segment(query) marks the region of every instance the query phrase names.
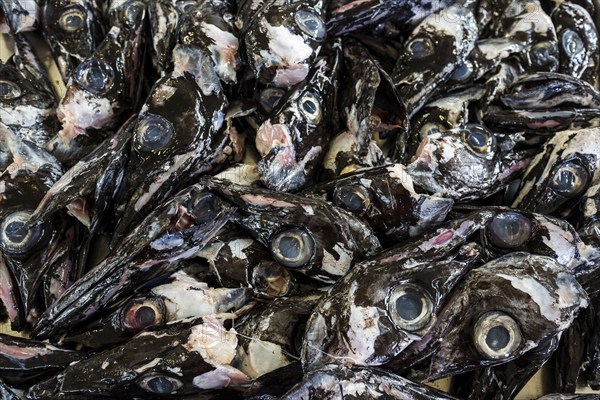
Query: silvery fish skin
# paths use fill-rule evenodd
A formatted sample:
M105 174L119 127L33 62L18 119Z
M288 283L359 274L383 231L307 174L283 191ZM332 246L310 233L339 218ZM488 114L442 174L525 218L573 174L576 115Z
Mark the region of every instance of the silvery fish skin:
M120 241L112 252L67 290L61 298L43 313L32 332L32 337L49 338L68 331L82 322L89 319L105 306L111 304L125 296L131 291L144 286L149 281L170 275L177 261L191 258L226 224L235 210L199 185L193 185L181 191L155 209Z
M477 199L484 198L500 190L514 178L516 174L525 168L528 163L527 154L519 152L513 150L515 143L510 137L503 138L494 134L483 125L469 124L461 128L457 128L442 132L433 133L425 137L419 146L413 160L406 168L415 185L430 193L458 200Z
M304 193L311 195L321 195L337 206L365 219L376 233L382 242L396 243L403 239L416 236L431 228L435 227L444 221L454 202L452 199L417 193L413 185L413 180L401 163L384 166L357 170L343 175L333 180L310 187Z
M0 9L4 15L8 17L6 21L12 31L18 33L31 31L37 29L39 22L39 17L40 9L39 2L34 0L2 0L0 3Z
M251 378L255 379L292 363L298 358L302 346L301 339L303 335L306 322L319 299L323 296L322 291L308 294L279 298L268 304L258 311L253 310L246 320L236 326L236 330L240 335L237 360L234 365Z
M423 356L430 355L426 376L429 381L470 371L482 367L499 365L516 359L546 343L548 337L558 335L570 326L580 309L588 306L588 295L572 275L553 259L522 252L517 252L505 255L472 270L456 287L444 308L438 316L437 323L426 338L405 351L412 356L419 353Z
M13 35L15 42L15 55L6 63L0 62L0 120L3 124L10 126L18 136L41 147L51 138L58 125L55 110L57 103L46 73L40 61L32 50L25 37L20 34Z
M297 84L307 78L310 68L319 52L321 45L327 34L325 24L325 2L321 0L302 1L292 0L279 1L269 0L267 1L242 1L239 7L237 25L240 30L245 47L247 60L256 77L264 83L268 83L278 87L288 88Z
M435 231L401 246L397 246L355 266L329 290L327 296L320 301L308 322L304 339L302 357L304 370L309 371L329 363L337 363L346 365L383 366L394 362L410 344L425 337L436 323L438 315L452 290L481 254L478 246L467 244L467 238L491 220L492 213L483 211L447 223Z
M320 163L328 137L331 131L335 104L336 77L340 58L340 50L339 41L332 45L332 54L327 57L321 57L316 60L307 78L289 91L279 102L279 106L273 112L270 118L261 125L256 132L255 145L262 159L257 163L263 184L274 190L288 192L299 190L312 179L315 169Z
M52 51L59 70L64 81L67 81L77 66L92 55L103 38L102 12L99 0L86 1L82 0L71 1L65 0L49 0L44 2L41 11L42 26L45 38Z
M512 206L516 208L539 213L554 214L564 211L570 215L572 205L583 202L583 220L593 219L597 212L594 199L598 190L598 185L600 177L600 148L598 142L600 135L600 129L595 128L558 132L545 144L543 149L533 159L525 172L518 194Z
M116 345L127 341L136 334L152 327L164 326L175 321L190 318L204 317L215 314L233 312L242 307L250 298L252 294L251 290L243 288L214 288L181 270L171 275L167 281L148 290L137 294L102 318L74 332L70 332L63 342L72 343L79 343L92 348L104 348Z
M559 40L559 47L561 63L559 72L579 78L584 80L594 87L598 89L598 69L600 66L600 59L598 37L598 31L592 16L585 8L578 4L567 2L562 2L552 13L552 18L554 22Z
M99 44L94 53L77 67L67 85L66 92L57 109L57 114L63 128L44 146L64 163L69 166L73 165L107 137L107 133L119 127L125 114L131 111L139 97L141 58L143 47L143 31L146 19L146 11L142 2L133 1L125 4L125 8L120 11L122 18L117 25L112 26L103 41Z
M361 368L355 367L351 368L335 365L329 365L306 374L304 380L280 398L284 400L304 399L325 400L360 398L366 400L387 399L414 400L451 400L456 398L445 393L424 385L416 383L387 371L374 368Z
M429 15L417 26L408 39L404 51L399 58L392 74L392 80L406 105L408 116L412 117L426 102L433 94L436 88L448 80L455 69L464 62L469 53L473 50L478 33L476 21L471 9L458 5L453 5L443 10ZM427 69L423 69L423 65L428 65Z
M238 207L240 215L236 222L263 244L268 247L275 261L291 269L323 282L332 283L344 275L355 261L380 251L381 245L369 226L351 214L322 200L237 185L215 179L202 178L201 182L211 191L221 196Z
M238 342L236 330L223 327L224 321L216 316L184 320L139 334L126 343L93 355L88 358L70 366L54 377L30 388L27 393L28 399L62 399L69 396L104 397L130 399L134 397L162 397L206 392L230 386L234 387L249 382L248 377L231 365L236 353Z

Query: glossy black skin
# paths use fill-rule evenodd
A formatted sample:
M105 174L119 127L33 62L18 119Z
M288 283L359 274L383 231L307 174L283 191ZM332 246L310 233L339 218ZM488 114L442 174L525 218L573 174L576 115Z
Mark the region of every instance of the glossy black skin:
M84 358L84 353L57 347L39 341L0 334L0 347L2 350L0 353L0 378L4 382L17 387L25 388L42 380L52 376L73 362L78 361Z
M42 26L45 38L52 51L63 80L67 81L76 67L84 60L90 57L104 37L104 27L102 23L101 1L97 0L87 1L79 0L74 2L66 0L49 0L44 2L41 12ZM77 29L62 28L65 23L61 23L61 16L73 14L83 24Z
M562 393L575 393L577 387L577 383L585 369L583 366L586 362L590 353L588 347L592 342L590 339L590 333L594 331L593 322L595 318L595 306L592 298L590 298L592 304L583 310L566 332L562 335L559 345L554 357L554 377L556 390ZM594 368L588 368L590 371Z
M504 131L515 132L531 132L540 135L547 135L557 131L592 127L600 125L600 109L590 109L574 108L572 109L530 110L505 110L495 109L483 116L483 122L489 127Z
M106 305L111 303L148 282L170 274L175 261L193 257L198 250L231 218L232 208L214 196L204 191L201 186L196 185L188 187L154 210L115 247L113 251L75 284L69 288L67 292L42 315L32 332L32 337L49 338L68 330L93 316Z
M582 79L594 87L598 87L598 69L600 65L600 59L598 37L598 32L591 14L585 8L578 4L569 2L562 2L552 13L552 18L556 28L558 39L559 37L560 72L569 75ZM568 41L569 36L573 33L576 35L574 40L578 40L575 51L569 49L574 44Z
M507 94L501 97L502 103L508 107L515 109L531 109L536 110L553 108L561 106L566 107L599 108L600 104L600 93L592 86L588 83L580 79L567 75L555 73L538 73L527 75L516 80L508 90Z
M167 70L171 63L170 58L171 52L176 42L177 27L180 19L180 14L178 9L171 0L157 0L159 1L149 2L148 8L153 50L152 57L152 61L155 68L159 73ZM166 24L166 30L162 32L159 22L163 17Z
M438 317L438 322L427 337L406 350L405 362L398 365L405 368L420 360L426 360L426 377L428 381L471 371L484 367L491 367L520 358L534 349L538 350L548 345L547 338L556 336L565 330L577 315L580 307L587 306L588 296L572 275L551 259L522 252L508 254L470 271L467 275L457 286ZM516 346L514 350L497 359L488 358L477 350L473 333L475 323L481 316L490 311L503 313L514 319L522 335L521 345ZM554 300L562 301L569 297L564 306L551 319L541 314L539 306L527 292L515 288L506 276L519 279L530 277L546 288ZM565 298L555 299L559 291L569 288Z
M558 346L558 337L550 337L546 340L547 344L541 344L539 349L534 349L515 360L493 367L482 368L456 377L453 388L452 394L459 398L478 399L492 399L496 400L513 399L529 381L549 359L554 353Z
M200 181L205 184L209 190L221 196L239 208L240 217L236 221L242 229L246 230L267 247L272 237L281 231L296 227L306 230L315 242L315 250L309 261L304 266L293 268L298 272L324 282L333 282L345 273L350 266L342 263L339 246L350 254L350 262L375 254L380 248L380 244L370 228L364 223L345 211L337 208L322 200L305 198L305 197L237 185L215 179L204 178ZM339 270L327 272L322 266L325 251L340 261Z
M355 214L365 219L383 243L397 243L411 236L415 236L442 223L445 219L453 204L453 200L424 194L416 194L407 188L409 177L406 173L400 175L398 170L392 165L359 170L343 175L333 180L310 187L304 193L308 195L321 195L338 207L345 208L344 203L336 201L336 192L346 189L360 188L368 194L369 207L365 210L356 210Z
M206 362L198 351L190 351L185 345L192 336L192 328L203 323L202 318L182 321L142 333L123 344L93 355L77 364L67 367L63 372L48 380L33 386L27 393L27 399L60 399L72 397L104 397L130 399L134 397L172 398L175 393L180 395L197 393L202 390L193 386L192 381L194 377L215 369L213 365ZM154 374L165 376L179 380L183 386L176 391L163 395L145 390L140 384L143 379ZM172 371L177 368L181 369L181 376ZM154 359L159 362L151 363Z
M297 385L284 395L281 400L305 399L332 400L341 398L348 399L362 399L366 400L387 399L401 399L408 398L418 400L450 400L456 398L443 392L421 384L414 382L390 372L375 368L348 368L340 366L329 365L317 370L306 374L302 382Z
M257 131L256 146L263 158L258 162L259 172L264 185L276 191L291 192L299 190L314 178L316 167L320 164L332 130L336 130L336 117L335 103L337 92L337 78L341 55L340 42L333 42L330 47L324 48L323 53L330 51L328 55L316 59L306 79L289 90L280 101L268 120ZM278 141L283 142L280 146L273 145L274 139L268 134L269 126L281 125L288 131L289 139ZM302 108L304 99L312 94L310 101L319 103L317 107L318 119L314 119L305 115Z
M124 122L124 117L133 110L139 100L142 77L142 62L144 47L143 31L147 20L147 13L142 2L129 1L120 9L112 10L112 27L92 55L80 64L67 84L66 92L57 110L57 114L64 128L46 144L46 148L51 152L65 165L71 166L89 153ZM113 71L114 77L112 82L104 81L102 93L93 93L85 83L75 79L80 71L86 71L86 63L95 61L107 65ZM82 107L79 102L97 110L91 118L81 111ZM109 104L110 112L105 109Z
M304 343L302 357L304 369L309 371L329 363L349 364L375 366L394 365L399 358L403 358L405 349L426 335L435 326L436 318L454 287L479 258L481 250L479 246L467 243L468 238L491 219L492 213L484 211L447 223L433 232L400 246L389 249L366 261L357 265L331 288L326 296L319 303L308 322ZM432 301L431 314L424 324L411 332L396 324L388 308L389 298L396 287L411 283L428 294Z

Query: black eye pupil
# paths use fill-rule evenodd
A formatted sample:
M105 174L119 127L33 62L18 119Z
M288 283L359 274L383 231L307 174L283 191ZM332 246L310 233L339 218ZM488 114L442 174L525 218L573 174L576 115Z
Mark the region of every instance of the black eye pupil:
M104 94L112 85L114 77L114 74L111 67L103 62L95 60L90 60L80 65L76 73L76 77L79 84L91 93L98 95Z
M142 306L136 311L135 316L135 321L139 328L144 328L155 324L156 318L156 314L153 308L146 306Z
M429 43L425 40L414 40L410 45L410 51L415 58L422 58L427 56L430 52L430 48Z
M294 237L286 236L282 236L279 242L279 251L284 258L292 259L296 259L300 256L301 248L301 244L298 238Z
M510 333L503 325L498 325L491 328L488 332L485 340L490 349L497 351L501 350L507 347L510 341Z
M480 148L483 147L487 145L487 139L485 135L483 133L479 132L471 132L468 137L470 144L474 147Z
M8 83L2 82L4 83L0 83L0 97L7 97L11 92L11 87Z
M221 208L218 202L214 197L209 194L202 197L194 207L194 216L196 224L200 224L205 223L215 218Z
M310 30L315 30L319 28L319 24L317 20L314 18L309 18L305 20L304 21L304 25Z
M396 309L399 317L407 321L412 321L418 318L421 314L423 310L423 304L420 298L412 294L407 293L397 298L396 303Z
M72 28L78 29L82 27L82 22L83 22L80 16L76 15L70 15L65 18L65 21L66 25Z
M305 100L302 105L304 110L308 113L311 114L315 114L317 110L317 106L316 105L313 101L309 100Z
M7 237L11 240L16 243L20 243L26 238L29 230L25 228L25 224L21 221L14 221L9 223L6 227L5 232Z
M584 47L583 41L579 35L575 32L571 30L565 30L563 33L561 42L564 50L568 55L573 55L582 51Z
M532 230L531 223L527 217L515 212L505 212L495 216L489 226L489 237L491 242L496 246L502 248L514 248L520 246L530 238Z
M166 394L174 392L174 386L172 382L167 378L162 376L158 376L148 380L147 383L148 390L154 393Z

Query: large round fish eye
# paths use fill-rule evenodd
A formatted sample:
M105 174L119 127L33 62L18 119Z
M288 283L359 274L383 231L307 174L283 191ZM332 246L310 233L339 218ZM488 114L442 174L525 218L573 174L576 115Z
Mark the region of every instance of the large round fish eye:
M495 215L491 222L487 228L487 234L491 243L497 247L507 249L516 248L524 244L530 238L532 231L532 225L530 219L519 213L512 211L508 211Z
M321 120L322 116L322 110L320 101L316 95L311 92L306 92L298 101L298 106L301 112L305 117L309 123L316 124Z
M567 198L573 198L581 194L586 188L590 179L590 175L587 169L579 163L571 161L568 161L559 166L554 172L552 178L550 179L549 186L555 193Z
M286 267L295 268L304 266L312 259L315 251L315 242L311 235L303 229L297 228L291 228L275 234L270 241L270 251L275 261Z
M207 192L201 195L194 204L191 211L192 212L195 224L202 224L214 220L222 209L221 204L218 198L211 193Z
M286 92L280 88L268 88L263 90L260 94L258 102L264 112L268 114L272 112Z
M508 315L500 312L488 312L480 317L476 323L474 329L474 343L476 348L486 359L499 360L507 358L514 354L521 346L523 339L520 329L516 321Z
M139 387L148 392L158 394L174 394L184 385L180 380L170 376L165 375L158 373L149 373L138 378L137 383Z
M475 124L469 124L465 126L464 135L464 139L469 148L473 150L476 154L480 154L485 155L493 151L495 146L495 138L493 134L485 127L481 125Z
M16 99L22 95L22 90L18 85L13 82L6 80L0 80L0 99L9 100Z
M473 65L470 61L466 60L462 64L455 69L450 78L452 80L458 82L463 82L469 79L473 73L474 69Z
M570 29L566 29L561 32L561 36L560 43L563 50L567 56L573 56L578 54L584 51L584 44L582 39L578 33Z
M115 73L112 67L108 64L99 60L87 60L78 66L74 74L76 82L83 88L95 95L101 96L107 93L114 84Z
M27 223L30 217L30 213L23 211L17 211L6 216L0 225L0 248L5 252L9 254L24 254L33 249L40 240L43 235L44 230L41 224L37 224L27 229Z
M261 261L252 269L251 280L252 286L256 291L265 296L272 297L280 297L288 294L292 286L292 277L289 271L284 267L276 262L268 261Z
M369 194L365 188L360 185L354 184L352 185L346 185L338 187L334 192L333 197L334 203L338 206L347 210L355 214L362 214L369 208L371 201Z
M134 136L134 142L142 149L148 151L155 151L160 150L168 146L174 135L174 129L171 122L163 117L158 115L148 113L143 116L139 123Z
M59 17L58 24L63 31L71 33L75 32L85 27L86 14L79 8L69 8Z
M421 38L416 38L411 41L407 46L407 51L411 54L412 58L417 60L422 59L432 54L433 54L434 46L430 39L426 37Z
M323 40L326 36L326 30L324 22L320 16L310 11L304 10L299 10L295 13L294 18L296 24L302 32L317 40Z
M529 54L532 64L541 67L551 65L558 62L558 53L555 42L551 41L545 41L536 44L530 49Z
M166 310L164 302L161 298L155 297L146 297L142 298L137 298L130 300L122 310L121 313L121 320L126 328L127 328L133 333L137 333L149 327L157 325L163 325L166 321Z
M400 328L410 332L419 330L428 324L431 319L433 312L433 302L431 296L422 288L414 284L403 284L395 287L389 295L388 304L388 312L393 323Z

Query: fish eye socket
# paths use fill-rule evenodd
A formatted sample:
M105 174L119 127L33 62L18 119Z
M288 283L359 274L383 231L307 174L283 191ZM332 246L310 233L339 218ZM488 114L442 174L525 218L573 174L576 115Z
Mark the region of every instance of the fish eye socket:
M140 121L135 133L134 141L139 148L146 151L155 151L163 149L169 145L174 135L174 129L170 121L161 116L153 114L146 114Z
M586 188L590 179L589 171L583 166L577 162L569 161L559 166L554 173L550 181L549 186L555 193L567 198L574 198L581 194Z
M584 43L580 35L576 32L570 29L566 29L561 32L561 38L560 42L563 50L567 56L572 56L576 55L580 53L584 50Z
M507 249L516 248L524 244L530 237L532 233L532 225L530 220L525 216L517 212L511 211L507 211L502 213L495 215L491 222L487 228L487 234L490 241L496 247Z
M112 67L108 64L99 60L87 60L78 66L74 76L77 83L83 88L95 95L100 96L105 94L110 90L114 83L115 73Z
M28 229L26 225L30 217L30 213L23 211L17 211L6 216L0 225L0 247L5 253L18 255L26 253L33 249L40 241L44 232L42 225L38 224Z
M85 27L86 14L79 8L73 8L64 12L60 17L58 23L60 28L66 32L75 32Z
M452 80L458 82L463 82L469 79L473 73L474 69L473 65L470 61L466 60L459 67L455 69L450 78Z
M183 0L177 2L177 9L181 12L186 13L191 12L193 8L195 8L199 1L195 0Z
M430 295L419 286L412 284L402 284L394 288L391 293L388 300L388 311L392 321L395 325L404 330L409 332L416 331L424 327L430 322L433 312L433 301Z
M256 291L265 296L271 298L284 296L288 294L292 286L292 277L289 271L284 267L276 262L268 261L259 262L253 269L251 278L252 284Z
M216 196L210 193L206 192L201 195L195 203L192 208L192 212L195 224L202 224L210 221L214 219L222 209L221 204Z
M422 38L417 38L413 40L408 44L407 49L413 59L422 59L433 54L433 50L434 48L433 44L429 38L426 37Z
M306 230L299 228L291 228L275 234L270 242L270 250L274 260L285 267L296 268L306 265L313 257L315 250L315 242L312 236Z
M15 99L21 96L22 94L21 88L16 84L10 81L4 80L0 80L0 99L9 100Z
M534 45L529 52L530 58L532 63L537 66L541 67L549 65L556 63L558 59L557 54L557 49L555 43L551 41L544 41L546 42L541 42Z
M133 333L137 333L149 327L157 325L163 325L166 321L166 311L164 302L161 298L155 297L145 297L133 299L127 303L123 310L122 317L123 324Z
M178 379L158 373L152 373L138 378L137 383L139 387L148 392L158 394L175 394L184 384Z
M507 358L513 355L520 348L523 341L522 335L519 327L516 321L508 315L500 312L489 312L480 317L475 325L474 334L474 342L477 349L486 359L499 360Z
M259 100L259 104L266 113L271 113L275 107L276 107L280 100L285 94L285 90L278 88L267 88L260 93Z
M295 22L302 32L315 39L316 40L323 40L326 36L326 31L325 24L322 18L318 15L310 11L304 10L299 10L295 13L294 18Z
M307 92L302 96L298 102L298 104L300 111L305 117L309 123L316 124L321 120L322 114L321 104L319 99L315 94L311 92Z
M481 125L474 124L470 124L465 127L465 140L468 146L475 152L479 154L485 154L489 153L493 150L495 142L494 136L488 129Z
M333 198L336 205L349 211L355 214L363 214L369 208L371 201L369 194L363 186L359 185L348 185L340 187L335 190Z

